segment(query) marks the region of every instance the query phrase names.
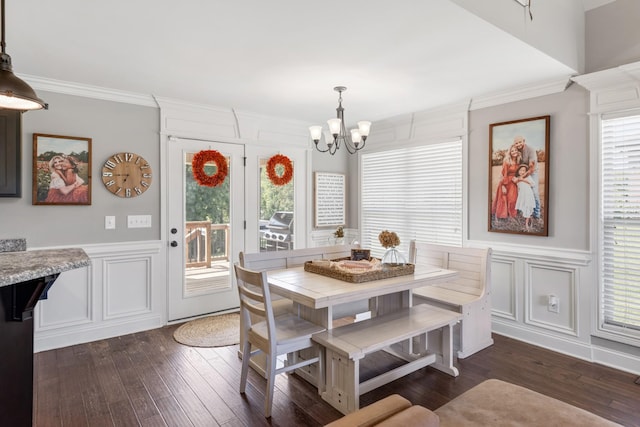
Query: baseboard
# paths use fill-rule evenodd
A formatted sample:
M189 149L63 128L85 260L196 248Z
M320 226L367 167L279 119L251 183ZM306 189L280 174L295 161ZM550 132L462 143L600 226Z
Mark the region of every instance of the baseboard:
M494 317L492 320L492 332L534 345L584 360L592 361L591 352L591 346L587 343L570 340L566 336L558 337L552 335L527 328L519 324L514 324Z
M34 339L34 353L90 342L158 328L164 326L164 321L161 315L153 315L144 318L130 319L123 322L95 325L90 325L87 327L76 327L65 330L42 331L38 333Z
M587 343L567 339L567 337L559 337L526 328L494 317L492 320L492 331L497 334L505 336L556 352L577 358L586 361L603 365L626 372L640 375L640 358L633 355L628 354Z
M601 364L613 368L638 375L640 375L640 362L639 358L631 355L602 347L597 346L593 346L593 362Z

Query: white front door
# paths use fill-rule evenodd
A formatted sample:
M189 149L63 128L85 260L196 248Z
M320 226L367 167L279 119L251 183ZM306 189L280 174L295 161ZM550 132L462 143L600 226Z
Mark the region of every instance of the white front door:
M245 233L244 226L245 211L244 200L244 145L208 142L183 139L168 141L167 151L168 215L169 261L168 272L169 288L168 319L171 321L238 308L238 296L233 273L233 263L237 261L239 252L244 250ZM221 185L213 187L199 184L194 177L192 166L192 158L197 152L210 150L217 151L228 160L228 175ZM214 163L207 163L204 169L207 176L215 176L217 169Z

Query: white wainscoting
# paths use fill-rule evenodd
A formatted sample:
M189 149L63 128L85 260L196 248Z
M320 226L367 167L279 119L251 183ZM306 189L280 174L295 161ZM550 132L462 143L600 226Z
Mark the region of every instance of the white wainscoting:
M504 258L492 251L491 273L492 277L491 287L492 291L492 312L493 316L513 321L517 321L519 317L518 305L519 296L517 287L515 285L517 268L515 259L508 257Z
M35 323L34 350L38 352L160 327L166 324L166 286L165 251L161 241L152 241L81 246L91 259L91 266L62 273L49 291L47 299L39 302L35 311Z
M585 359L591 360L590 337L590 294L592 287L589 283L581 283L580 278L591 278L591 254L587 251L568 250L528 246L497 244L490 242L477 242L469 242L470 246L491 247L493 251L491 267L493 317L492 328L494 332ZM548 310L549 295L557 296L560 310L556 313Z
M577 285L576 278L579 267L568 265L559 265L549 262L540 262L524 261L525 279L524 283L525 291L525 323L543 329L571 336L578 337L578 296L576 290ZM549 311L548 302L551 295L557 298L558 312Z
M492 328L493 332L558 352L630 372L640 373L640 358L635 355L598 346L592 342L592 322L596 321L592 315L597 286L590 252L518 245L497 244L492 242L468 241L468 247L492 247ZM559 313L550 312L547 308L550 293L559 298Z

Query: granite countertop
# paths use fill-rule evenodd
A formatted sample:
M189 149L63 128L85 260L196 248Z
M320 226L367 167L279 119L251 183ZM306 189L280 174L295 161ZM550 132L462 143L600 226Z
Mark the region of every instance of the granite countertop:
M0 287L2 287L78 268L89 266L91 263L90 259L83 249L75 248L6 252L0 253Z

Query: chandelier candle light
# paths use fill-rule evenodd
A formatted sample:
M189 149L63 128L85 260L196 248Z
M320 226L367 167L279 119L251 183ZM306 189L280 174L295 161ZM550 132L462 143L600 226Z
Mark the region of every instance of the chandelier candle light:
M323 131L322 126L311 126L309 129L311 137L315 144L316 149L321 152L328 152L333 156L340 147L341 141L349 153L353 154L365 147L366 140L370 132L371 122L367 121L358 121L358 129L353 129L347 134L344 119L344 109L342 106L342 94L347 88L343 86L338 86L333 89L339 93L339 103L336 109L338 117L328 120L329 128L334 140L327 141L327 149L322 149L318 144L322 136Z

